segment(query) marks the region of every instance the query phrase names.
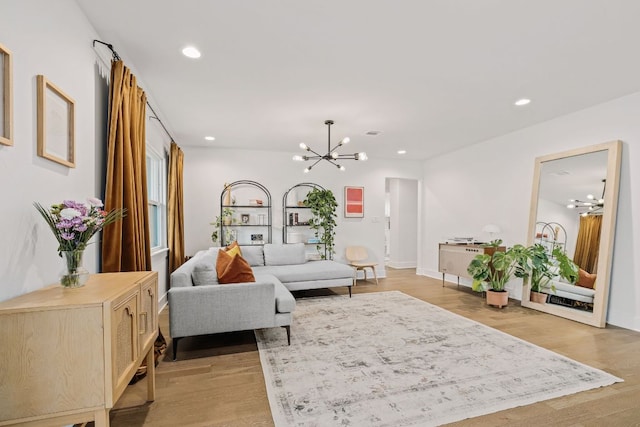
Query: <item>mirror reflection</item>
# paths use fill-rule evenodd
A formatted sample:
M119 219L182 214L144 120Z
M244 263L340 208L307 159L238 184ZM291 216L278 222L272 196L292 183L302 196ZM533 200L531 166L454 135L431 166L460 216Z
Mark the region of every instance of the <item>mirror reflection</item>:
M605 326L617 202L621 149L621 141L611 142L536 158L531 204L528 245L538 244L545 248L543 252L550 259L548 280L543 283L524 283L521 305L599 327Z
M597 276L597 263L604 209L607 169L607 150L553 160L542 163L540 171L540 181L534 243L538 243L547 248L547 253L552 254L554 249L559 248L579 267L579 274L575 283L557 274L542 290L546 303L592 312L595 293L594 287Z

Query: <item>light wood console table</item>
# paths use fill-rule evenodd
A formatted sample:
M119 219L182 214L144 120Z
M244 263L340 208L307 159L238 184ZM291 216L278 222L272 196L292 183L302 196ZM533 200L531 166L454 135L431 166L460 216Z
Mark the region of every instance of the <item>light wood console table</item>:
M457 275L458 281L458 287L460 282L460 277L471 278L467 271L468 265L476 255L486 253L491 254L496 250L492 247L485 247L480 244L457 244L439 243L439 260L438 271L442 273L442 285L444 288L445 280L445 274ZM500 246L497 251L504 251L506 247Z
M0 426L10 425L57 426L94 420L96 427L109 426L109 411L120 397L142 361L147 358L147 400L153 401L155 396L154 342L158 333L157 272L129 272L96 274L91 276L84 287L68 290L56 284L0 303Z

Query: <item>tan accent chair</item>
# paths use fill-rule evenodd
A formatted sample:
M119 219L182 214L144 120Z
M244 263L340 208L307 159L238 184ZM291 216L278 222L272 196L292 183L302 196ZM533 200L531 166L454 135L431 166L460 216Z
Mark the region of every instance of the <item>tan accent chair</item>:
M353 281L354 286L356 285L357 275L357 270L362 270L364 274L364 280L367 280L367 275L366 268L370 268L373 273L377 286L378 282L377 275L375 269L377 262L370 260L368 252L366 248L361 246L350 246L346 248L346 258L350 266L355 267L354 283Z

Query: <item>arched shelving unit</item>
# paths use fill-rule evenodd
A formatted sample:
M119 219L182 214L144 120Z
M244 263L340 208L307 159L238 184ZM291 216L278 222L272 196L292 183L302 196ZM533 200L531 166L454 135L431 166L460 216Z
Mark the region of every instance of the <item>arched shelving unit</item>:
M220 241L222 246L226 246L236 240L240 246L261 245L272 242L272 203L271 195L267 188L258 182L247 180L239 180L226 185L220 196L220 210L221 214L227 209L231 214L229 223L222 222L220 226Z
M324 190L323 186L313 183L306 182L297 184L288 189L283 195L282 204L283 217L282 238L283 243L304 243L310 246L316 246L319 255L322 250L326 258L326 250L323 243L316 241L312 230L309 228L308 221L311 217L310 207L304 206L303 202L306 198L307 193L314 189Z

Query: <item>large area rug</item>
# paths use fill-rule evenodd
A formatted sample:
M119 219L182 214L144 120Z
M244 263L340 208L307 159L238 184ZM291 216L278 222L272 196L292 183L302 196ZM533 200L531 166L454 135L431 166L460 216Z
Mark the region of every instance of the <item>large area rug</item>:
M443 424L608 385L623 380L397 291L378 293L298 299L293 323L291 346L287 346L280 328L255 331L275 426L427 426Z

